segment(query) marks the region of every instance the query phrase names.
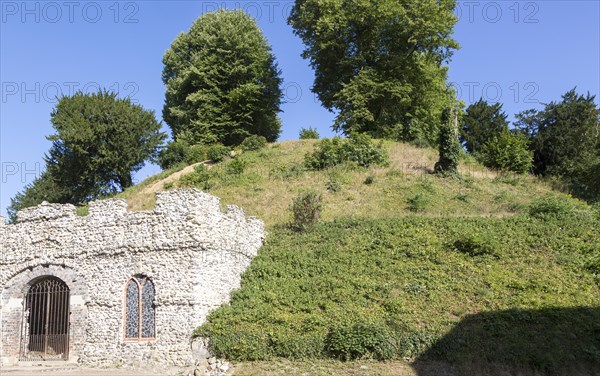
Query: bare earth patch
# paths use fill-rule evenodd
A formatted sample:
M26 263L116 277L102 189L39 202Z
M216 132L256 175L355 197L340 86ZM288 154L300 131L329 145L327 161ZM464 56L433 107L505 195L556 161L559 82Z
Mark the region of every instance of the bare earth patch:
M150 195L157 192L164 190L164 184L171 183L177 181L184 175L194 172L195 167L202 164L209 165L211 161L205 161L194 164L190 165L179 171L174 173L163 179L158 181L141 191L140 194L145 195Z

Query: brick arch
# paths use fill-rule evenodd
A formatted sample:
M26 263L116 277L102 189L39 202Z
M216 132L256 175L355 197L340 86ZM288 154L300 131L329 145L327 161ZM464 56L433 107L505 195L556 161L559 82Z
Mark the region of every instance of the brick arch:
M19 298L24 297L27 293L32 285L44 277L56 277L63 281L69 288L71 295L80 295L84 301L87 301L88 293L84 278L77 273L73 268L59 264L44 264L33 267L29 267L22 270L14 275L8 280L2 293L2 299Z
M58 278L68 286L70 295L70 305L71 339L69 343L69 353L70 359L77 359L85 343L86 337L88 307L88 290L85 279L72 267L67 266L62 264L42 264L26 266L10 276L1 292L0 308L2 312L1 323L3 329L0 333L0 339L4 345L1 349L3 361L7 364L16 364L20 351L22 323L24 302L31 286L42 279L48 277Z

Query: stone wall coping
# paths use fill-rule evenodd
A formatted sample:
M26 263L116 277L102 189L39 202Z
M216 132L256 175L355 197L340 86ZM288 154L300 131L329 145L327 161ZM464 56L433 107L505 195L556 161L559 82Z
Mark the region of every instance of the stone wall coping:
M85 257L92 254L112 254L122 252L150 251L154 249L184 249L192 247L196 249L238 252L252 258L255 254L247 254L246 249L257 249L261 245L246 247L247 243L262 243L264 239L264 223L255 217L247 216L241 208L230 204L222 211L219 198L196 189L180 189L156 193L156 206L152 211L133 212L127 211L127 202L122 199L107 199L90 202L88 216L77 215L75 206L70 204L50 204L46 202L17 212L17 224L4 224L0 226L0 242L3 248L0 257L0 265L31 260L50 262L57 257Z

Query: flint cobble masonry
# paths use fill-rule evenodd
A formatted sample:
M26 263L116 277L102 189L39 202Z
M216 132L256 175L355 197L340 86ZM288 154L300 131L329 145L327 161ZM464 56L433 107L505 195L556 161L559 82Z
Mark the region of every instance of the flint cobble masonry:
M263 222L253 217L246 217L240 208L230 205L223 212L218 198L197 190L175 190L158 193L154 210L145 212L128 212L126 202L118 199L103 200L90 203L88 216L78 216L73 205L45 204L18 212L16 224L6 225L0 219L0 266L1 360L3 365L17 365L23 346L23 335L25 302L30 286L47 277L58 278L69 287L69 360L89 365L139 364L191 365L195 362L192 347L192 331L206 320L208 313L227 301L232 290L239 287L241 275L264 242L265 234ZM128 280L137 274L150 278L154 286L155 338L131 341L125 338L125 291Z

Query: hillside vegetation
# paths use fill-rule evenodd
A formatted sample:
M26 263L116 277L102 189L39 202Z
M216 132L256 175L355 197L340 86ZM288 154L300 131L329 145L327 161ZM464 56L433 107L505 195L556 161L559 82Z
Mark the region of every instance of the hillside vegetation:
M124 193L132 210L148 209L153 205L152 190L191 186L204 189L266 221L269 232L267 242L244 275L241 288L232 295L231 303L213 312L196 334L211 337L212 351L218 356L239 361L286 359L293 360L339 359L410 360L415 375L432 375L439 371L426 371L439 361L453 375L498 374L499 370L524 374L597 374L600 370L600 243L597 214L587 204L555 191L547 184L531 177L501 176L468 160L462 160L460 178L442 178L429 174L437 158L437 152L398 143L385 143L391 159L388 167L364 168L346 164L317 172L307 171L301 166L305 153L312 151L314 141L286 141L209 166L201 164L175 179L168 178L175 170L158 175ZM323 192L324 209L321 224L299 233L290 228L289 206L293 197L309 188ZM270 374L268 363L241 363L242 374ZM389 367L371 374L402 374ZM325 368L307 374L333 374L332 368ZM307 367L291 367L303 375Z
M308 189L315 189L324 192L323 221L331 221L337 218L385 218L415 214L437 217L442 216L493 216L500 217L526 211L527 206L534 198L548 194L554 194L548 185L536 178L516 175L501 176L496 172L486 169L469 157L463 158L460 165L462 179L441 179L430 174L439 155L435 149L419 148L403 143L385 142L384 147L389 151L390 163L387 167L361 168L350 164L346 164L319 171L306 171L303 164L305 154L313 150L315 140L278 142L258 151L247 152L234 159L230 159L175 180L167 178L185 166L169 170L148 179L117 196L128 199L130 210L148 210L154 206L154 191L184 187L194 187L205 190L221 198L224 204L235 204L243 208L247 214L256 216L264 220L269 227L290 221L289 206L293 197Z

